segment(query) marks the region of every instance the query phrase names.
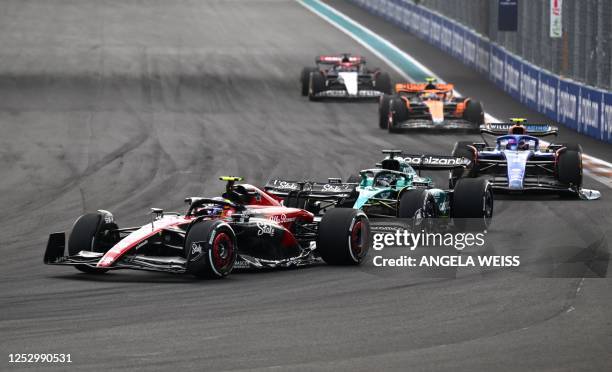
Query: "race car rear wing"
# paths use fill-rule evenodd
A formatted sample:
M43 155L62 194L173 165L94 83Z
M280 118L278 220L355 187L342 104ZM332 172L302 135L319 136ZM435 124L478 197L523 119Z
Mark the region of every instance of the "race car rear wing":
M315 62L318 64L336 64L340 63L343 59L343 56L342 56L321 55L316 57ZM360 56L350 56L349 58L348 56L348 61L352 63L363 63L365 62L365 58Z
M414 93L424 91L428 85L427 83L399 83L395 85L395 90L397 93L402 92ZM452 91L454 88L454 84L443 84L439 83L435 85L435 89L444 92Z
M507 123L487 123L480 126L480 132L483 134L487 134L499 136L502 135L513 134L512 132L517 130L524 133L513 133L516 134L527 134L536 137L540 137L554 135L558 135L558 127L547 124L531 123L527 124Z
M293 193L307 194L311 197L321 196L321 198L334 197L342 198L347 196L357 185L357 183L344 183L338 178L329 178L327 183L307 181L290 181L278 179L271 179L264 187L265 191L274 195L283 197Z
M402 153L403 160L416 170L451 170L459 168L464 168L470 165L471 161L467 158L444 155L427 155L423 154L419 155Z
M327 183L304 181L297 182L274 179L269 181L264 188L266 192L283 200L285 206L289 207L305 209L317 215L331 208L341 205L348 205L352 206L356 197L354 193L357 183L344 183L338 178L330 178Z

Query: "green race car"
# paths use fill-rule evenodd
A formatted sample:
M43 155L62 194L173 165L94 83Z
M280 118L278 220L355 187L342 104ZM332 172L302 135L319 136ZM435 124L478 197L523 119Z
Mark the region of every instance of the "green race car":
M285 205L304 208L316 214L323 214L329 207L350 207L363 210L370 217L394 217L416 219L440 217L482 219L487 226L493 214L493 197L491 185L486 179L462 179L450 190L436 188L431 178L419 175L422 170L449 170L469 166L469 159L448 156L430 155L408 155L399 150L382 150L386 156L376 168L361 170L358 176L351 177L344 183L339 179L329 179L327 183L305 181L301 182L274 179L268 182L265 188L267 192L284 200Z

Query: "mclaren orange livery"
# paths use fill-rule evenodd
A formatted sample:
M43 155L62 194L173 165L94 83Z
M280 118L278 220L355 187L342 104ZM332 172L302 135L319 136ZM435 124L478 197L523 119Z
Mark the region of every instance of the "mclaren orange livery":
M381 96L379 103L379 127L393 132L405 129L446 129L469 130L477 131L480 125L484 123L484 111L481 103L468 98L454 96L454 84L446 84L436 83L434 79L428 79L426 83L400 83L395 85L395 94Z

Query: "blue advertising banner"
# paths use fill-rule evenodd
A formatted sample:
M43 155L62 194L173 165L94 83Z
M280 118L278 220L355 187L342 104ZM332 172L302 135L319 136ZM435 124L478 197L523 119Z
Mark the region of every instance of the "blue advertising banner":
M461 59L463 58L464 31L462 27L455 24L454 23L453 28L452 41L451 52L454 57Z
M537 105L537 110L554 120L557 120L557 91L559 80L557 77L551 74L540 71L539 75Z
M603 95L600 124L601 129L600 140L612 142L612 93L607 93Z
M478 38L473 34L469 32L465 31L463 38L463 53L462 51L463 58L463 62L469 66L475 68L477 67L477 58L478 42Z
M521 74L522 64L519 60L511 56L506 53L506 61L504 71L504 82L503 86L505 91L515 98L515 99L520 100L521 79Z
M414 7L412 12L411 14L411 18L409 26L412 33L413 33L420 37L421 36L419 32L418 31L420 26L419 22L422 11L419 7Z
M581 87L578 104L578 119L577 128L578 132L587 134L593 137L597 137L600 133L599 123L600 117L600 110L603 98L603 94L601 91L585 87Z
M580 89L577 85L559 78L557 97L557 121L562 122L572 129L577 130L578 106L578 102L580 93Z
M505 60L505 52L500 48L496 46L491 45L490 49L489 70L489 79L493 81L497 86L503 87L504 80Z
M447 51L445 52L451 53L452 49L453 33L453 23L447 20L443 20L442 22L441 35L441 42L442 50Z
M437 47L441 48L442 46L441 41L442 19L438 15L434 14L432 14L430 21L430 31L431 35L430 39L431 43Z
M429 42L430 40L430 26L429 28L430 13L425 11L421 11L421 13L419 17L419 31L421 38Z
M490 50L491 46L489 42L481 37L477 37L478 43L477 42L476 61L476 66L479 71L484 74L489 74L490 58Z
M518 21L518 0L499 0L498 5L498 31L517 31Z
M533 66L525 63L523 63L521 68L520 95L520 101L527 106L533 109L538 109L538 93L539 89L538 85L539 79L539 75L540 71Z

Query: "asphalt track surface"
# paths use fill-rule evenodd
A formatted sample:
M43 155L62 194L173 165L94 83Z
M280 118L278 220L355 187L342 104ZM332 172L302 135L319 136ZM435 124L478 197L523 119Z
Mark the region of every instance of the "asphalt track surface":
M612 224L610 190L590 179L587 186L602 189L603 200L593 202L528 197L497 201L494 231L507 239L505 249L524 253L525 263L519 270L493 270L486 272L457 272L456 278L425 278L405 270L376 269L369 260L363 268L316 267L256 273L237 273L222 281L197 281L188 277L136 272L115 272L102 276L88 276L70 268L43 266L42 256L48 232L68 230L77 215L100 208L112 210L122 226L144 223L149 206L181 210L184 196L218 193L222 187L218 175L237 174L258 185L271 176L322 178L347 175L380 159L380 148L400 148L426 152L449 151L454 141L476 137L453 135L390 135L377 128L375 103L311 103L299 95L297 79L301 66L311 64L316 54L351 51L365 55L373 65L385 66L355 42L293 1L21 1L4 1L0 15L0 242L2 253L0 276L0 340L3 370L28 369L96 371L139 368L150 370L386 370L608 370L612 364L611 282L607 275L607 260L594 271L577 269L554 278L543 278L536 263L554 263L553 270L572 258L586 246L606 252ZM463 92L482 99L495 116L514 116L519 106L487 82L412 37L393 30L355 7L332 3L375 30L400 39L398 43ZM8 365L8 353L72 353L73 365ZM585 150L600 157L610 153L610 147L584 140Z

